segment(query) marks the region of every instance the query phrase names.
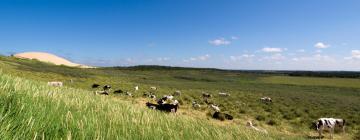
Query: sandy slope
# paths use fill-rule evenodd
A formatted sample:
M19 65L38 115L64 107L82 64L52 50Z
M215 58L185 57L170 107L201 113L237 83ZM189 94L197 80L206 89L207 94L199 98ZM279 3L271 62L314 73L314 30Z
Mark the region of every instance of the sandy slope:
M36 59L40 61L56 64L54 65L64 65L74 67L88 68L92 68L92 67L84 65L74 63L67 60L58 56L49 53L39 52L27 52L23 53L19 53L14 55L14 57L20 58L31 59Z

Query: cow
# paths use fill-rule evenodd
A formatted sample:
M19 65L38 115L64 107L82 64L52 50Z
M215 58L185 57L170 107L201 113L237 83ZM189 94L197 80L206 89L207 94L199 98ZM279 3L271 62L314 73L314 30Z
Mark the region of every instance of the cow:
M97 88L101 86L99 84L95 84L95 82L92 86L92 88Z
M52 82L48 82L47 84L48 86L61 87L63 86L63 83L62 82L54 81Z
M195 110L196 109L202 108L200 107L202 106L195 101L193 103L192 101L192 106Z
M230 94L222 92L221 93L220 91L219 96L230 96Z
M202 96L203 98L208 99L206 98L211 98L212 96L212 95L207 93L203 93Z
M139 86L135 86L134 88L135 92L139 90Z
M112 93L124 93L124 90L123 92L120 88L119 90L116 90Z
M125 95L130 96L132 97L132 93L128 92L125 92Z
M344 119L332 118L320 118L316 121L315 126L316 124L316 130L318 131L319 135L320 139L321 138L323 130L329 130L330 132L330 137L332 140L333 136L333 135L335 127L341 128L344 134L345 132L345 121Z
M265 103L272 103L272 99L269 97L264 97L260 98L260 102L261 101Z
M216 105L215 104L211 104L209 107L216 112L220 112L220 108Z
M111 88L111 86L109 85L105 85L103 88L104 91L109 91Z
M223 121L226 119L229 120L233 120L233 116L232 116L228 114L219 112L215 112L212 117L215 119L217 119Z
M156 96L154 95L149 95L149 98L154 99L156 99Z
M249 127L249 128L254 130L260 132L267 134L268 133L265 129L261 129L254 126L252 122L253 121L247 121L247 122L246 126Z
M160 99L158 100L158 104L163 104L171 102L173 102L174 96L169 95L165 95Z
M174 112L176 113L178 108L178 104L155 104L148 102L147 101L146 106L149 107L151 109L156 109L161 111L170 112Z
M95 94L98 95L98 94L101 95L109 95L109 92L107 91L95 91Z
M155 91L156 89L157 91L157 87L150 87L150 89Z
M176 90L173 94L173 96L181 96L182 93L180 92L182 91Z

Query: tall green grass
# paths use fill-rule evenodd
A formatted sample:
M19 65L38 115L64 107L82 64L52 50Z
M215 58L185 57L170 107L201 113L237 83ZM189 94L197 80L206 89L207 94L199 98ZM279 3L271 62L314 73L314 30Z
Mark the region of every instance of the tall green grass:
M234 139L280 139L282 136L269 135L265 135L248 130L241 126L219 126L208 123L206 120L196 120L186 117L163 113L136 106L118 99L105 96L97 96L88 91L63 87L62 88L48 87L45 83L32 81L7 75L0 72L0 139L158 139L227 139L225 140Z

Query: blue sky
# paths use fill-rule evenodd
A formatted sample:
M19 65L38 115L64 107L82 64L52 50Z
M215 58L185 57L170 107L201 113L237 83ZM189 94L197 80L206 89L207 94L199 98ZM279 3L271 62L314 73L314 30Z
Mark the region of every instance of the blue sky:
M227 0L126 0L119 1L95 0L35 0L31 1L21 0L1 0L0 5L0 54L7 54L31 51L39 51L53 53L79 63L98 66L111 66L118 65L123 66L149 64L194 67L209 67L231 69L304 70L360 70L360 1L356 0Z

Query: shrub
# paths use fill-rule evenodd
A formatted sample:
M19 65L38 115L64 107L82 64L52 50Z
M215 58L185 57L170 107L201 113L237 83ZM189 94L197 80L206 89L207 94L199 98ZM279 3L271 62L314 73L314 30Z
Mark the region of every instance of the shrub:
M261 115L257 115L259 116L256 116L256 120L260 121L264 121L265 119L265 117Z
M271 119L271 120L268 121L267 124L272 126L277 125L277 122L276 121Z

